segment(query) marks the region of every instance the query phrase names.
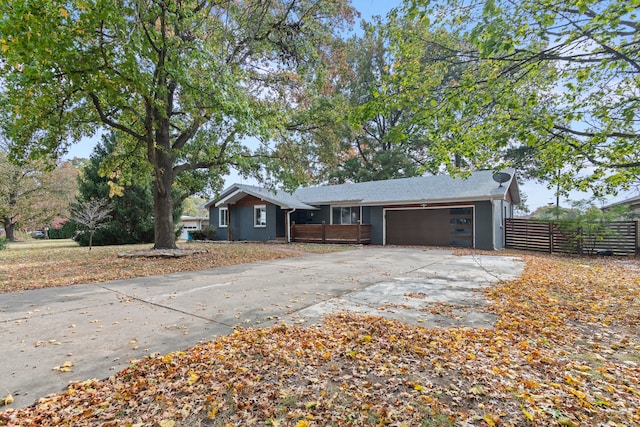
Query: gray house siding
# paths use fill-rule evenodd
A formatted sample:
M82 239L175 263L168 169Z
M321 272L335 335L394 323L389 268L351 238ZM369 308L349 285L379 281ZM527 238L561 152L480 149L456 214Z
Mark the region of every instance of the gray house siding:
M384 215L382 206L374 206L367 209L369 216L368 222L362 222L371 224L371 244L378 245L383 245L383 233Z
M329 211L330 211L328 206L323 206L318 210L298 210L294 211L291 215L291 221L297 224L321 224L323 220L329 225Z
M285 236L285 214L283 210L276 206L271 204L267 204L267 222L266 227L257 227L253 226L254 220L254 206L230 206L229 209L231 236L232 240L266 241ZM228 235L229 227L219 227L218 220L219 208L212 207L210 210L210 225L217 227L216 240L228 240Z
M232 236L234 240L257 241L263 241L274 240L277 236L277 210L275 205L271 204L266 204L267 218L265 227L254 227L254 206L232 206L230 210L232 212L231 217Z
M209 225L216 228L216 240L228 240L228 227L219 227L219 208L211 207L209 210Z
M251 208L246 206L242 207L230 206L229 209L229 218L230 216L229 225L231 237L231 240L240 240L244 229L251 227L252 229L253 216ZM243 223L244 217L248 215L242 210L247 211L251 214L251 218L248 224Z
M474 229L475 233L475 246L477 249L492 250L494 249L493 235L494 235L494 225L492 217L493 209L491 201L480 201L475 203L475 225Z
M504 216L504 208L505 202L497 201L493 201L493 231L494 249L499 250L503 248L504 234L503 230Z
M275 217L276 229L276 233L275 237L286 237L286 233L285 216L286 216L285 211L278 206L274 206L275 208ZM269 216L266 221L269 222Z
M494 241L494 249L499 250L504 249L504 229L505 219L513 217L513 205L507 201L503 200L493 200L494 207L493 211Z
M292 223L301 224L307 224L308 222L307 217L310 215L308 214L312 211L306 211L296 210L290 214L290 219Z
M316 216L316 221L314 221L315 224L319 224L323 222L324 220L325 224L331 224L331 207L328 205L322 205L321 207L320 205L320 210L315 214Z
M363 206L361 210L362 213L361 218L361 224L371 224L371 207L369 206Z

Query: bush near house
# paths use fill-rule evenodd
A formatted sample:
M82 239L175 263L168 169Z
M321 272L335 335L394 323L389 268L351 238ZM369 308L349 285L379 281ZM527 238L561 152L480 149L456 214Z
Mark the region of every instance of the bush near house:
M215 240L217 228L213 226L206 226L199 230L195 230L189 231L189 235L190 235L192 240Z

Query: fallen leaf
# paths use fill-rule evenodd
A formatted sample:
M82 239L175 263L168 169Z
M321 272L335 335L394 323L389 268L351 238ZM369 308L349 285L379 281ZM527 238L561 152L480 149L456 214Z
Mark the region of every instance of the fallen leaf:
M0 404L1 403L6 406L12 404L14 401L14 399L12 395L10 394L8 394L0 400Z

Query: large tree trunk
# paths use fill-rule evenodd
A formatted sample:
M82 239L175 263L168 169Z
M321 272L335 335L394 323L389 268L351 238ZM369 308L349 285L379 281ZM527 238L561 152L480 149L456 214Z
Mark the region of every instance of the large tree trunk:
M161 191L156 184L154 191L154 235L155 249L176 249L173 216L173 202L171 194L171 184L168 184L168 191Z
M174 181L173 160L171 156L166 154L169 150L158 148L154 148L154 169L155 173L154 182L154 235L155 249L176 249L175 234L173 216L173 207L172 188ZM159 147L163 147L162 141L157 141ZM166 144L168 147L168 131L167 133Z
M12 242L16 242L15 234L15 230L16 224L9 219L10 218L5 218L3 222L4 224L5 234L8 240Z

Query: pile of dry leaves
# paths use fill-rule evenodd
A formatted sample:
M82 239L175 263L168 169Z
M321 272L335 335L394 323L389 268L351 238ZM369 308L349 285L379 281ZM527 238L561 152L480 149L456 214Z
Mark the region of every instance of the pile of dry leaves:
M26 409L10 409L0 414L0 425L160 425L237 425L304 426L339 425L370 426L430 426L565 425L623 426L640 425L640 273L637 262L526 256L527 266L521 278L493 288L487 293L498 320L495 329L429 329L378 318L341 314L329 317L321 328L305 328L283 325L265 329L239 329L233 334L185 351L150 357L106 380L91 380L72 385L64 394L51 396Z

